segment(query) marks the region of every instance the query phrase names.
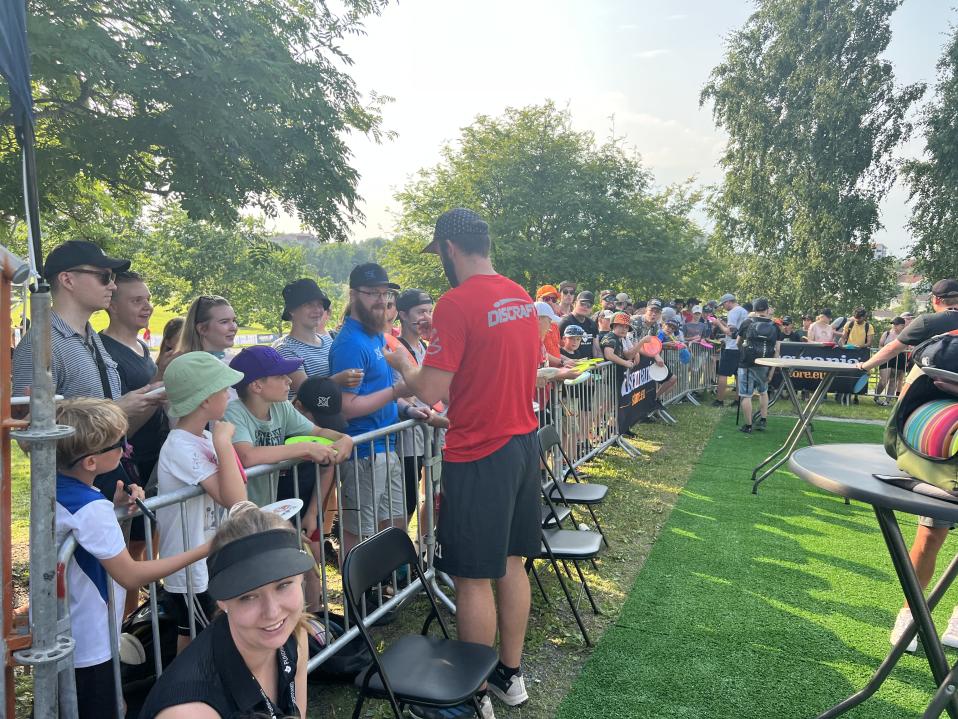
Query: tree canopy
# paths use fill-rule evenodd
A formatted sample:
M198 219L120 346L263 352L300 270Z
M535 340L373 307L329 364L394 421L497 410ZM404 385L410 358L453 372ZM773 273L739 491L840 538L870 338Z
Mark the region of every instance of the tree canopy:
M878 207L897 175L892 152L910 133L905 113L924 91L924 85L897 86L891 64L881 56L890 41L889 17L902 0L759 0L755 14L729 40L724 61L714 69L701 95L701 103L712 103L715 120L730 136L720 163L725 177L709 202L719 240L730 244L741 260L741 289L772 297L778 307L795 311L828 304L846 310L858 305L881 307L895 292L891 258L876 259L871 237L881 227Z
M355 131L381 137L379 98L374 94L364 103L346 68L351 61L338 44L347 35L362 32L362 18L381 11L385 0L344 0L335 15L325 3L253 0L29 0L29 31L37 124L37 157L41 210L67 216L89 185L104 185L113 196L139 203L144 195L178 200L192 218L230 225L238 219L238 208L253 205L273 215L281 208L295 212L324 239L344 240L349 223L360 216L355 188L357 176L344 136ZM4 93L0 105L0 167L0 216L18 216L21 208L20 161Z
M958 276L958 31L954 31L938 64L939 76L935 101L926 109L922 123L925 131L926 147L923 159L907 162L904 169L909 181L913 206L910 227L916 239L911 251L916 271L924 275L930 284L941 278Z
M442 148L440 164L423 170L396 196L402 207L399 238L384 249L384 262L403 286L417 286L438 293L447 287L437 257L419 253L430 239L435 221L443 211L461 205L475 210L489 223L493 241L493 258L497 271L530 288L573 276L581 285L598 289L607 286L632 292L654 292L674 286L682 268L692 255L702 234L688 216L695 199L685 187L654 192L651 176L634 153L630 153L614 138L600 145L591 134L573 129L570 114L552 104L507 109L501 117L480 116L461 132L459 140Z

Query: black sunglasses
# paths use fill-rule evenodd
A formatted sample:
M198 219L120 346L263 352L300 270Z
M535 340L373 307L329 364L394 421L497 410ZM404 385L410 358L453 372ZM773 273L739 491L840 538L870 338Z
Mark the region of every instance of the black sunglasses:
M566 288L561 291L563 295L575 295L577 289L573 288Z
M91 456L100 455L113 450L125 448L127 441L127 436L124 434L113 444L109 446L80 456L70 462L67 466L72 466L84 459Z
M103 286L107 286L115 281L116 276L114 271L106 268L102 269L94 270L82 268L74 268L66 271L73 273L80 273L92 275L97 277Z

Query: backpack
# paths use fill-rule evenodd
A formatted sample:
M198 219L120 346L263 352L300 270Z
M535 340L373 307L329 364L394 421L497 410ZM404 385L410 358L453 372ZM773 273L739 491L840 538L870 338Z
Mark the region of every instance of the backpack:
M898 468L915 479L896 483L917 491L922 491L918 485L926 483L943 490L958 501L958 451L951 452L949 457L933 456L916 445L914 432L910 431L909 420L914 415L920 421L919 409L930 407L929 403L938 401L942 404L958 402L958 397L939 389L934 383L934 378L923 373L910 385L894 407L885 429L884 446L887 453L896 460ZM917 346L912 355L917 367L933 367L954 372L958 371L958 330L930 338ZM956 451L958 446L955 439L951 445Z
M775 353L775 346L778 334L777 327L773 321L767 318L754 318L746 329L743 352L745 361L750 365L757 359L773 357Z
M373 658L361 635L357 635L337 652L318 665L307 677L308 683L351 682L373 662ZM344 626L345 620L341 615L330 612L328 629L322 621L322 614L309 622L308 641L309 656L312 657L325 650L327 642L340 638L345 632Z

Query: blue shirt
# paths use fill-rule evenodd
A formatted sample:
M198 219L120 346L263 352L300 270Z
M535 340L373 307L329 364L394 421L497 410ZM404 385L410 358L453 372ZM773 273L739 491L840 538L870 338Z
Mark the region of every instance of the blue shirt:
M382 334L368 335L361 323L349 316L333 342L330 354L330 373L335 374L345 369L356 368L364 370L363 382L356 388L342 388L343 392L364 396L393 386L392 370L385 358L385 341ZM368 415L348 420L346 432L352 437L391 425L399 422L397 402L391 401L379 409ZM357 445L358 457L369 457L371 453L369 443ZM375 440L376 452L386 451L385 437ZM394 437L389 445L392 450L395 441Z

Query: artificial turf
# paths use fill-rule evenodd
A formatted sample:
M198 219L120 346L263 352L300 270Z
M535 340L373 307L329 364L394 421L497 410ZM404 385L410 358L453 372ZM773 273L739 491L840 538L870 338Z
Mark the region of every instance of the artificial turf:
M605 717L758 718L813 717L862 686L889 650L888 633L903 599L871 508L858 502L849 505L781 470L765 482L757 496L750 494L751 468L781 442L794 420L772 417L768 433L745 436L737 432L731 415L725 417L710 441L639 576L617 622L604 636L557 713L561 719ZM916 656L905 656L877 695L845 716L873 719L919 717L935 688L921 649ZM815 426L818 442L881 442L881 427L821 422ZM935 613L936 624L943 629L958 595L950 590ZM906 543L914 535L915 517L900 517ZM947 540L940 565L956 551L955 539Z

